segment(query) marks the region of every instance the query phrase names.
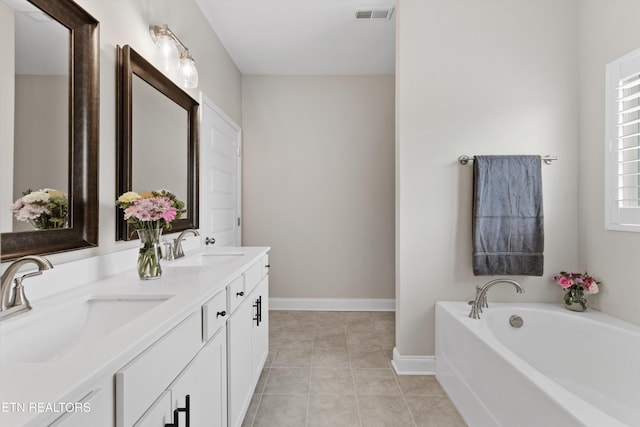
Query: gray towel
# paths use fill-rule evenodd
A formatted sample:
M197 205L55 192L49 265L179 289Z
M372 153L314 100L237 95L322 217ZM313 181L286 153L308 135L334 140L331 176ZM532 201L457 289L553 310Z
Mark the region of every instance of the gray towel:
M474 275L520 275L543 276L543 255L544 243L541 162L540 156L475 156L474 167L473 220L473 267Z

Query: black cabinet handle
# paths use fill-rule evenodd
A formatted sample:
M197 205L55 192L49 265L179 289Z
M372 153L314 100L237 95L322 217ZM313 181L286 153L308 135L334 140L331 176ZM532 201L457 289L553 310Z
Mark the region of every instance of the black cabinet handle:
M237 292L236 295L236 297L240 296L244 296L244 291L240 291L242 292Z
M211 237L206 237L205 240L205 245L211 245L215 244L216 241L215 238Z
M256 326L259 326L260 321L259 320L259 301L260 300L256 299L254 305L253 303L253 308L256 308L255 315L253 318L254 321L256 321Z
M252 319L256 321L256 326L260 326L260 324L262 321L262 296L259 296L254 305L252 306L257 309L256 310L256 316Z
M216 318L218 317L222 317L226 316L226 311L222 310L224 311L218 312L217 311Z
M164 427L179 427L179 412L185 412L185 419L186 427L190 427L190 395L185 395L185 408L178 408L173 411L173 423L166 423Z
M185 408L181 408L186 412L185 423L186 421L186 427L190 427L190 395L186 395L185 398Z

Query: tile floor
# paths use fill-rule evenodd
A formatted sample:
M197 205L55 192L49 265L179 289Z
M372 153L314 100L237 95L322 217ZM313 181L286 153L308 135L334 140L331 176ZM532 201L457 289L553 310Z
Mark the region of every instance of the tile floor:
M454 427L467 426L434 376L396 376L390 362L395 341L395 318L393 312L338 312L270 311L270 353L243 425L249 427L322 427L357 426L372 427L379 426L400 427L405 426Z

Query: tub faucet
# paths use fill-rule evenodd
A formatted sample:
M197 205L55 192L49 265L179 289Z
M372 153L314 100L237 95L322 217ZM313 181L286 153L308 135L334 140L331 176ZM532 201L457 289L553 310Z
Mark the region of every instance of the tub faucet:
M173 259L177 259L185 256L184 251L182 247L182 242L187 234L190 233L194 236L198 236L200 235L198 231L194 229L186 229L180 233L176 239L174 239L173 252Z
M505 283L513 285L516 289L517 293L525 293L524 289L517 281L509 279L495 279L481 286L476 286L476 296L474 301L470 301L471 311L469 317L473 319L480 319L480 314L483 308L488 308L486 296L488 289L495 285L499 283Z
M7 317L19 312L32 309L24 293L22 282L25 278L41 275L43 270L54 268L50 261L43 257L31 255L20 258L10 264L0 279L0 318ZM20 268L24 265L30 263L35 263L39 270L25 274L20 277L13 278ZM12 293L12 282L16 282Z

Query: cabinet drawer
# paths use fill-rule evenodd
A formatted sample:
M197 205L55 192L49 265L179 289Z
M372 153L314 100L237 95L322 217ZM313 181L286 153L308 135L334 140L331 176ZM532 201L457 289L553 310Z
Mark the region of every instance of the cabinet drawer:
M126 427L133 425L190 361L198 351L201 345L201 322L199 313L193 313L186 319L138 356L116 374L116 427Z
M215 335L218 329L224 326L227 314L227 310L226 291L223 290L217 294L202 306L202 340L206 342Z
M243 276L239 276L227 285L228 303L228 314L231 314L241 302L245 299L247 292L245 292L245 284L243 278Z
M263 275L264 266L261 260L251 266L246 270L244 274L245 278L245 287L247 292L251 292L257 285L260 281L260 280Z
M262 268L262 276L264 276L268 274L269 272L269 265L270 267L269 260L269 255L267 254L265 254L261 259L260 263Z

